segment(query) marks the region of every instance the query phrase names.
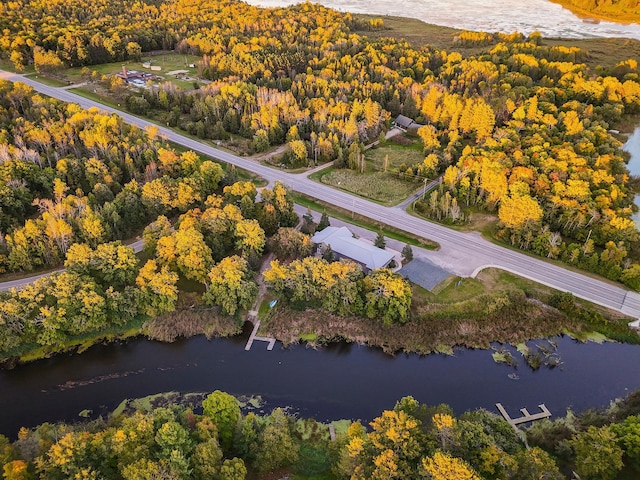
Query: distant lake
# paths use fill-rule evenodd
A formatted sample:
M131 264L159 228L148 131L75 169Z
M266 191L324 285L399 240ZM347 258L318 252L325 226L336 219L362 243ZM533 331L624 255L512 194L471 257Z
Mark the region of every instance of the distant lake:
M631 174L636 176L640 176L640 127L637 127L631 136L630 135L627 141L623 146L622 149L630 154L630 159L628 164L628 168ZM632 217L636 224L636 228L640 228L640 211ZM636 194L634 202L640 207L640 195Z
M359 13L411 17L433 24L447 26L461 29L511 33L516 30L527 35L537 30L545 37L580 38L599 37L619 37L640 39L640 24L627 25L603 21L596 23L591 20L584 20L557 4L544 0L493 0L489 2L484 0L321 0L313 2L338 10ZM283 7L302 2L291 0L246 0L249 4L265 7Z

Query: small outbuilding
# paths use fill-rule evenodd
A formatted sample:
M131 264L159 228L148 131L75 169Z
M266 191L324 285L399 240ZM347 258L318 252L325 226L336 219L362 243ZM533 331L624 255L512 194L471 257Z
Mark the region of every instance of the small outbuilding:
M366 273L372 270L388 267L388 266L394 258L394 253L377 247L367 242L354 238L352 233L347 227L333 227L329 226L314 235L311 239L322 253L329 245L335 256L339 259L345 258L353 261L361 265Z

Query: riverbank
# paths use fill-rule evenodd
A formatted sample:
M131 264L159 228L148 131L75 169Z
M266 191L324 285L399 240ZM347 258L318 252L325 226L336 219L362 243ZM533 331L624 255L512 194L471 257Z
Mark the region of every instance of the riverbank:
M195 308L193 303L191 306L184 306L171 313L150 319L146 318L139 318L128 324L94 332L80 336L71 337L62 344L51 346L24 346L18 350L8 352L0 357L0 369L12 369L18 366L64 354L78 355L95 346L131 340L142 336L150 341L170 343L180 338L187 338L202 335L209 339L214 338L224 338L237 335L242 332L242 323L234 318L221 315L218 308Z
M387 353L406 352L423 354L438 353L451 353L457 347L488 349L493 342L516 344L535 339L560 335L569 332L576 338L588 339L594 331L610 340L635 344L640 343L640 336L629 328L625 317L576 300L570 295L560 293L499 270L488 269L481 273L478 279L451 277L433 293L413 286L412 320L404 325L385 326L380 322L358 317L340 317L318 309L295 310L281 303L269 313L263 323L262 333L276 338L286 346L304 341L313 346L342 340L380 348Z
M500 270L486 269L476 279L451 276L431 292L413 285L412 321L404 325L384 326L381 322L360 317L340 317L318 309L295 310L280 302L262 318L261 333L275 338L286 347L301 342L314 346L343 341L381 348L385 353L408 352L421 354L440 353L451 354L456 347L488 349L495 342L514 345L535 339L552 337L570 332L574 338L586 340L595 332L609 340L633 344L640 344L640 336L627 326L628 318ZM24 347L21 351L11 352L0 359L0 366L6 369L63 354L81 354L93 346L125 341L140 337L169 344L181 338L204 336L208 339L234 337L243 331L243 314L235 318L222 315L217 308L204 308L194 292L182 292L179 309L152 319L141 318L127 325L73 338L55 347Z

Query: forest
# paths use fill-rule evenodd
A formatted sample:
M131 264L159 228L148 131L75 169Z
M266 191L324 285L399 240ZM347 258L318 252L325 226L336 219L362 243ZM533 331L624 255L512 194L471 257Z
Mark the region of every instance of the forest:
M442 176L440 187L416 204L416 212L446 223L464 223L474 211L493 213L502 221L496 237L517 247L572 264L640 289L638 234L631 220L633 206L629 175L611 126L640 112L640 88L637 61L630 59L610 68L592 68L583 63L590 53L574 47L547 46L540 35L459 33L456 44L481 47L478 53L463 55L426 46L417 48L402 40L353 32L385 32L383 20L364 20L307 3L285 9L262 10L237 1L134 3L112 0L81 8L74 2L11 2L0 5L4 39L0 51L18 69L31 63L40 71L135 58L140 52L160 48L201 55L200 73L212 83L187 91L168 82L132 90L116 77L97 77L87 68L85 77L96 89L102 85L134 111L204 138L239 143L250 152L287 144L280 162L293 168L331 161L336 168L359 170L364 146L384 133L399 112L424 125L413 134L422 144L424 161L388 173L418 179ZM69 337L86 334L111 317L124 324L175 309L178 282L194 282L204 295L201 300L232 318L252 304L256 290L254 276L263 254L291 241L291 255L274 264L264 277L272 290L294 308L319 307L339 316L379 317L390 327L434 312L411 303L411 290L392 276L363 277L357 270L309 259L306 242L283 230L298 224L291 195L283 184L258 192L253 183L238 179L238 173L189 152L176 152L152 129L143 132L114 116L44 98L20 83L0 82L0 112L0 269L7 272L27 272L67 265L66 273L38 281L28 293L9 295L3 305L2 351L10 352L28 345L60 349ZM518 318L548 318L527 304L527 294L499 293L501 306L519 311ZM117 243L143 231L147 255L141 268L127 248ZM602 316L579 309L580 317L603 327ZM319 270L333 281L321 286L308 283ZM120 41L110 57L100 47L107 38ZM466 306L454 316L477 315L476 306ZM141 26L134 35L129 28L133 22Z
M161 478L165 480L242 480L246 478L341 479L363 480L388 479L475 480L560 480L572 477L573 471L584 480L614 480L622 472L632 479L639 472L640 426L639 393L635 392L604 410L592 410L579 415L571 414L554 421L544 420L518 432L501 417L482 409L465 412L457 417L448 405L428 406L406 396L369 423L343 421L335 422L336 438L330 439L328 426L311 419L294 417L278 407L267 415L258 415L227 393L216 391L208 395L174 396L159 404L133 401L106 418L72 424L43 424L33 429L21 428L14 443L0 434L0 467L6 480L55 479L148 480Z
M432 178L442 175L441 187L416 205L418 213L445 223L466 223L471 213L479 211L497 215L502 226L494 235L503 242L551 259L558 259L640 290L638 234L632 221L633 193L619 141L610 130L640 113L640 87L637 60L627 59L612 67L587 67L588 52L575 47L548 46L540 35L500 34L461 32L455 39L457 45L479 47L478 53L464 55L427 46L416 48L402 40L380 36L368 38L365 31L385 32L381 19L364 20L307 3L284 9L262 10L236 1L183 3L178 1L153 5L139 4L126 13L111 35L121 39L119 53L106 59L89 48L92 29L84 27L74 30L75 45L83 44L87 52L80 63L59 32L45 38L44 33L17 21L18 14L8 6L3 54L11 59L20 50L24 63L32 62L38 71L69 66L136 57L127 51L128 42L140 41L137 52L160 47L202 56L198 71L209 84L186 91L167 81L134 92L117 77L93 75L88 67L84 78L126 104L130 110L205 139L217 140L244 153L260 152L285 143L284 154L274 162L294 168L334 161L334 167L362 171L364 146L377 140L397 114L404 114L423 126L417 133L424 146L424 161L396 169L403 178ZM126 35L129 14L161 36L163 41ZM68 32L68 26L78 22L79 11L69 8L50 29ZM106 3L82 14L98 19L112 11L119 3ZM28 2L23 7L35 9L34 23L57 5ZM199 22L185 22L185 17L197 7Z

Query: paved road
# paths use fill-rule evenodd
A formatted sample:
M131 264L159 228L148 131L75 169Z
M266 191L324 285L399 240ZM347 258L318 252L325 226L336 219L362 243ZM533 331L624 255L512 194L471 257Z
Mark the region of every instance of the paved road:
M305 174L292 174L259 164L251 160L222 151L142 119L84 98L62 88L50 87L16 74L0 71L0 78L24 82L40 92L67 102L77 103L85 108L96 107L119 114L128 122L142 127L159 126L159 132L170 140L208 156L253 172L265 178L270 183L279 180L289 185L293 190L322 200L330 204L344 208L377 221L438 242L442 250L433 254L432 261L460 275L472 276L484 267L494 267L503 269L562 291L568 291L579 297L609 308L620 311L635 318L640 318L640 296L626 291L620 286L590 277L521 253L491 243L476 233L463 233L411 216L398 207L385 207L352 195L309 180Z

